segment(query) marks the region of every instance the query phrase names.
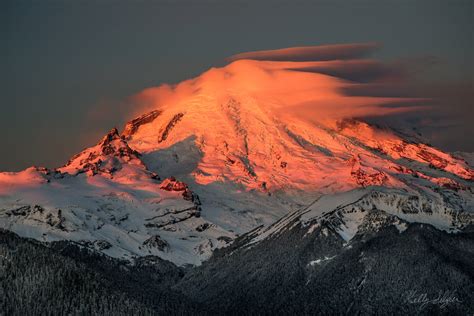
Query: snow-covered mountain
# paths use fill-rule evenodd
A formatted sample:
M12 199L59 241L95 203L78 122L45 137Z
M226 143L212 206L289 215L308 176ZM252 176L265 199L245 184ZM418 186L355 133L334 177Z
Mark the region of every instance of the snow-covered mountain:
M116 129L112 129L96 146L87 149L75 156L63 167L54 170L32 167L18 173L4 173L0 174L1 192L1 226L25 237L31 237L42 241L71 240L103 252L110 256L126 258L155 254L178 264L197 263L209 256L213 245L226 245L235 235L207 222L201 216L201 204L197 195L192 192L186 184L171 177L162 180L154 173L149 171L141 161L140 154L128 146Z
M0 172L0 226L24 236L46 241L66 239L96 249L114 257L128 258L153 254L178 264L199 264L210 256L214 249L229 245L237 236L248 233L248 244L262 240L294 225L301 225L312 231L323 221L329 221L345 240L350 240L365 224L370 210L379 209L393 216L393 224L402 231L405 222L427 223L453 233L462 229L473 222L474 207L473 190L474 171L466 161L388 128L381 128L353 118L371 114L384 115L408 109L378 105L401 101L396 98L361 97L344 95L340 89L355 84L345 79L323 73L322 69L343 69L351 62L331 61L298 62L254 60L237 60L221 68L213 68L198 77L176 85L147 89L138 96L149 105L150 110L126 124L122 132L112 129L98 144L79 153L64 166L53 170L32 167L18 173Z

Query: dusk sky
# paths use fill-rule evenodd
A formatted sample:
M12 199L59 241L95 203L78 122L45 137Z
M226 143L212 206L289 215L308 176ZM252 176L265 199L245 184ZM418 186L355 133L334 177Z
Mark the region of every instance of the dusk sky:
M389 123L408 128L416 127L432 144L446 150L474 151L473 135L474 57L474 2L469 0L437 1L227 1L200 1L199 4L189 1L7 1L1 3L2 54L0 58L1 72L0 158L0 171L19 170L32 165L58 167L80 150L97 142L103 134L115 126L120 129L136 110L130 98L144 89L166 83L175 83L198 75L210 67L224 65L228 57L239 53L299 46L360 43L376 43L380 46L372 54L389 64L391 70L400 70L407 78L398 89L397 94L422 96L432 100L427 110L384 118Z

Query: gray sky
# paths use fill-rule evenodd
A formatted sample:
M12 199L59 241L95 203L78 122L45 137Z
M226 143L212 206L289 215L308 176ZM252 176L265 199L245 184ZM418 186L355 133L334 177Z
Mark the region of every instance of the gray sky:
M64 164L69 157L98 140L100 136L114 126L122 127L130 112L126 98L145 88L167 82L174 83L197 75L211 66L223 65L225 58L241 52L299 46L344 43L376 42L382 45L375 57L409 66L420 83L414 89L421 90L424 95L437 98L436 106L428 112L393 118L392 122L418 127L435 145L447 150L474 151L472 122L473 114L474 41L473 37L474 5L471 0L431 1L388 0L350 1L184 1L137 0L133 1L40 1L6 0L0 4L1 40L0 71L0 149L0 170L19 170L34 164L55 167Z

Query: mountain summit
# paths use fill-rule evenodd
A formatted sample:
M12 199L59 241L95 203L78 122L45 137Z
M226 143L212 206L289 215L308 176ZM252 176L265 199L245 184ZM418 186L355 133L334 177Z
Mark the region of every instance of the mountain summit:
M227 246L238 236L249 236L248 243L256 243L293 225L295 220L304 225L316 225L331 212L339 210L331 219L335 231L348 242L367 221L366 215L375 208L397 218L390 221L393 225L408 222L427 223L445 231L456 232L472 223L474 208L472 189L474 172L466 161L394 130L371 125L363 120L364 116L385 115L416 109L403 103L414 99L351 95L345 91L356 86L393 80L395 73L374 60L344 58L332 60L324 53L299 49L291 51L291 60L283 58L280 51L274 59L268 52L255 58L250 55L237 55L231 63L221 68L212 68L198 77L175 85L147 89L137 96L151 108L146 113L128 122L122 132L112 129L98 144L79 153L64 166L54 170L31 168L20 173L0 173L0 222L2 227L24 236L46 241L66 239L102 251L108 255L132 260L138 256L152 254L179 264L199 264L210 256L215 249ZM302 51L305 58L297 59ZM313 55L321 59L311 61Z

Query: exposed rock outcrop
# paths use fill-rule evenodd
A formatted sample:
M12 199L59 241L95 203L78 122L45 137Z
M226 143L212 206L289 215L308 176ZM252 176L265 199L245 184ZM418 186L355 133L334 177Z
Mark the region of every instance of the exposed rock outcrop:
M126 139L133 135L137 131L140 126L153 122L162 112L163 111L156 110L149 112L138 117L128 122L125 127L123 133L122 131L122 136L126 138Z
M143 242L143 245L150 248L155 248L161 251L168 251L169 249L169 245L167 241L162 239L159 235L155 235L153 236L152 236Z

